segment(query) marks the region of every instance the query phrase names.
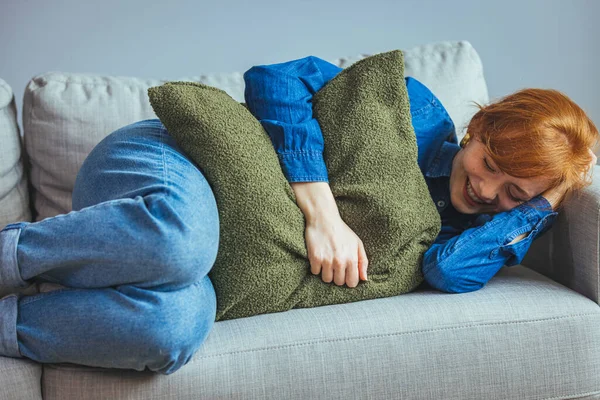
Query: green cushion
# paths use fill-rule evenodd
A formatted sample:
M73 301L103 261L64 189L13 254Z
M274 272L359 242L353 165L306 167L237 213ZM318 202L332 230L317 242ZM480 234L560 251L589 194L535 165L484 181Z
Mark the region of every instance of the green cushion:
M325 145L324 157L329 174L330 184L343 220L362 239L369 261L368 280L353 288L324 283L319 276L311 275L304 236L305 220L295 201L295 196L281 169L277 155L266 132L248 109L219 89L191 82L171 82L149 89L150 101L157 115L180 146L195 162L210 183L217 201L221 225L219 251L210 276L217 294L217 321L303 307L313 307L402 294L415 289L423 280L421 269L422 256L440 231L440 219L417 163L417 149L404 78L403 54L398 50L365 58L344 70L314 96L313 111L322 128Z

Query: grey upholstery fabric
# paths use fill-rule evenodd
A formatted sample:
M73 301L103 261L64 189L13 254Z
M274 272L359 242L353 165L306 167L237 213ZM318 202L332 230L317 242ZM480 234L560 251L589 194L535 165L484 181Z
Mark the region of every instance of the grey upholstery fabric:
M3 357L0 356L0 400L38 400L42 399L41 381L42 371L42 366L29 360Z
M483 290L462 294L447 294L435 291L420 291L391 298L263 315L217 323L207 341L190 362L175 374L168 376L57 365L46 368L43 383L45 399L53 400L122 398L133 399L207 399L224 398L247 399L311 399L381 399L400 398L423 399L542 399L600 395L600 309L594 302L525 267L504 268Z
M594 184L582 191L581 196L575 197L565 204L564 210L560 213L556 222L548 232L532 244L523 264L582 294L600 305L600 175L600 166L594 166Z
M21 140L17 123L17 117L15 101L12 90L6 82L0 79L0 229L11 222L22 221L31 221L27 180L23 166L21 148Z

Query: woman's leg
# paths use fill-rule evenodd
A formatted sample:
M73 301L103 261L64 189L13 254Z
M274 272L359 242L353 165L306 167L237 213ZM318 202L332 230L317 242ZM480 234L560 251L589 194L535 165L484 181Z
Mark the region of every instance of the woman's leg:
M146 120L123 128L113 133L96 146L85 161L78 175L73 196L73 212L34 223L18 223L7 226L0 234L0 285L19 286L34 278L70 287L29 296L14 294L0 299L0 356L25 357L44 363L68 362L92 366L141 370L145 368L164 373L172 373L186 363L205 339L214 322L216 309L216 295L207 275L215 260L218 246L218 215L212 190L198 169L184 156L158 120Z
M0 300L0 355L12 357L24 356L41 363L60 363L65 362L92 366L141 370L148 369L168 375L186 364L203 342L213 325L216 311L214 289L207 275L198 282L181 289L172 291L162 291L126 285L100 289L75 289L67 288L31 296L10 295Z
M173 290L198 281L208 273L216 258L219 236L219 224L216 203L211 188L200 171L181 151L158 119L137 122L115 131L97 145L86 159L77 177L73 194L73 211L34 223L19 223L8 225L0 234L0 286L25 287L28 279L37 278L75 288L99 288L127 284Z

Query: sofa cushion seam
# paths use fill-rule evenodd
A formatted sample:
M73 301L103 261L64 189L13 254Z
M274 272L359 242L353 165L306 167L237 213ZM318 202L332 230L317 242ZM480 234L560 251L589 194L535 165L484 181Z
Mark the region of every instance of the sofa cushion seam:
M35 365L25 364L27 365L18 366L5 369L0 369L0 374L3 374L7 372L18 371L36 369L42 367L41 363L36 363Z
M406 332L399 332L384 334L367 335L348 338L342 338L319 340L314 340L305 342L266 347L236 351L204 356L199 356L199 359L203 359L219 357L245 353L249 353L261 351L274 350L312 345L324 343L328 343L359 340L398 336L452 330L467 328L490 326L542 322L570 318L588 316L600 316L600 313L587 313L585 314L577 314L539 319L505 322L496 322L480 324L471 324L456 326L422 330L418 330Z

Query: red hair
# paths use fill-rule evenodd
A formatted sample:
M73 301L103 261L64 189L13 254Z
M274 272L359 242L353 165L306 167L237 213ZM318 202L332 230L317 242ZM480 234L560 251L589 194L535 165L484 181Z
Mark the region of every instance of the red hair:
M549 181L550 188L554 188L564 183L569 189L567 195L591 184L591 177L587 174L590 161L589 149L595 152L598 144L598 131L594 124L581 108L560 91L546 89L523 89L486 106L477 105L480 109L472 118L467 129L467 135L460 145L464 145L470 138L476 138L484 144L488 153L496 165L506 174L520 178L540 177Z

